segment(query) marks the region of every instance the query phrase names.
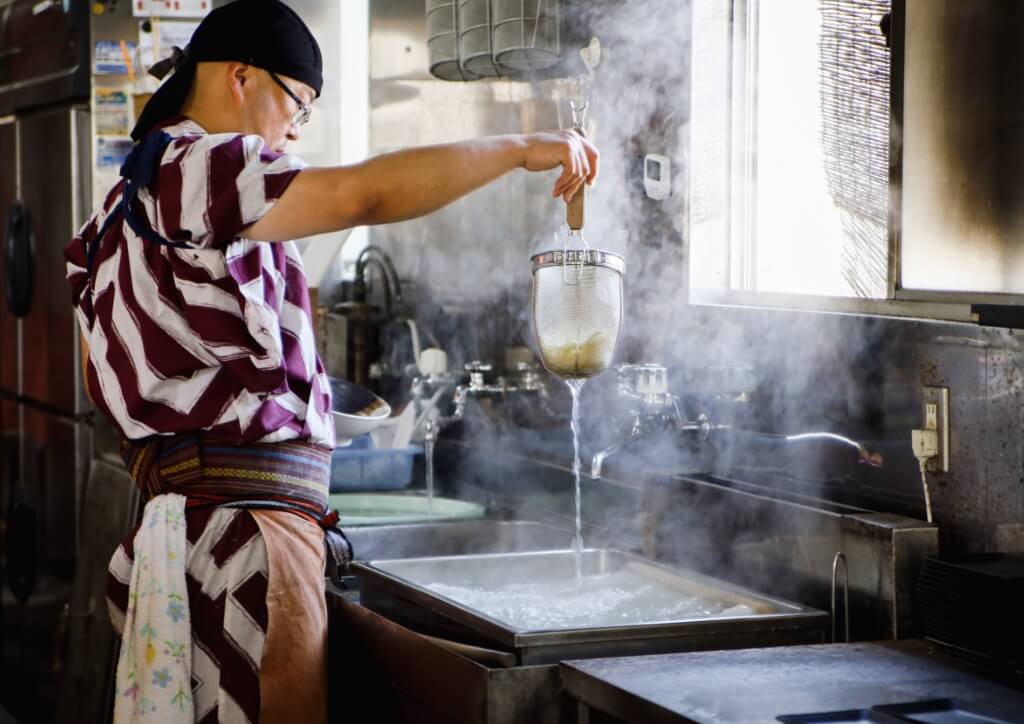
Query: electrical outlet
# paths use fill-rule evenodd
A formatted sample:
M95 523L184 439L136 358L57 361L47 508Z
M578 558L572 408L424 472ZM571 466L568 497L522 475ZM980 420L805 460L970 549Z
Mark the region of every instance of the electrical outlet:
M927 470L948 472L950 468L950 426L949 403L949 387L924 387L922 391L923 397L924 429L937 431L938 453L927 462Z

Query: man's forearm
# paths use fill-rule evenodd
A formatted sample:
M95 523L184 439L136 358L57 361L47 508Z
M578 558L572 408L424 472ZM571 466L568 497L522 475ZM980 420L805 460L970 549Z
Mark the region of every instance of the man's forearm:
M561 173L552 188L552 194L568 200L581 184L597 177L597 150L569 130L523 135L496 136L449 144L407 149L380 156L352 166L306 169L297 176L265 216L242 232L241 237L266 241L279 241L306 237L361 225L388 223L417 217L434 211L518 167L531 171L544 171L561 167Z
M521 135L505 135L448 144L407 149L372 158L356 166L361 190L367 194L367 224L387 223L417 217L435 210L492 181L524 163L526 143Z

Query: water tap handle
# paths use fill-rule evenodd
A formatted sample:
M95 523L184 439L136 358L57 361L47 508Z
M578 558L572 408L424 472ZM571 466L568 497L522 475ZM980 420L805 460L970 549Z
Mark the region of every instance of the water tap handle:
M668 389L667 370L664 366L656 365L646 364L636 366L636 373L635 390L638 394L645 395L664 395L668 394Z
M529 362L518 362L516 365L516 370L518 377L518 384L520 389L526 391L535 392L542 389L543 385L536 365Z
M476 360L465 364L464 369L469 375L469 386L470 390L480 390L486 388L485 375L492 371L492 365Z
M667 369L663 365L647 364L621 365L618 369L619 390L622 397L635 401L638 406L634 413L640 415L657 415L675 404L675 399L668 387Z
M447 373L448 365L447 355L443 350L436 348L427 348L420 352L418 363L420 374L429 379L434 380L444 378Z
M618 369L618 376L620 387L626 395L668 395L667 368L661 365L649 364L637 364L635 365L621 365Z

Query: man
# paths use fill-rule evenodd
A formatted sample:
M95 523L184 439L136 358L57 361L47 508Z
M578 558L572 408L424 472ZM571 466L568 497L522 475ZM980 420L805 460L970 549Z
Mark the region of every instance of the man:
M315 350L306 282L293 239L360 225L393 222L426 214L518 167L537 172L561 167L552 195L566 199L597 176L597 150L574 134L565 132L502 136L396 152L349 167L309 168L284 150L297 137L323 84L320 48L300 17L277 0L243 0L211 11L184 50L158 70L175 70L144 108L132 137L138 142L122 170L123 178L66 250L68 275L87 354L84 371L91 398L122 432L125 461L138 485L150 496L141 524L113 555L108 592L112 618L123 637L116 684L115 720L320 722L326 718L326 614L323 583L325 530L333 560L345 555L325 504L333 437L329 386Z

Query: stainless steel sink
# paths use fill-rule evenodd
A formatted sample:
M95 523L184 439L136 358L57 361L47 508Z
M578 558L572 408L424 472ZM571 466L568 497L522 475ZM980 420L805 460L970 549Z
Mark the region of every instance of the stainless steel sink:
M566 549L571 547L573 534L563 529L535 522L488 520L487 519L430 523L402 524L345 528L345 532L353 547L355 560L369 560L428 557Z
M514 623L504 614L488 614L434 589L438 585L495 591L509 583L574 581L573 552L564 549L526 552L503 551L499 553L356 562L353 567L360 580L362 605L414 630L467 644L512 652L520 664L545 664L568 659L645 654L708 649L823 642L829 619L828 614L799 604L775 598L691 571L667 567L628 553L604 549L589 549L583 553L582 574L605 580L604 574L618 573L631 581L640 598L630 603L628 612L618 613L615 623L602 619L592 623ZM704 613L699 610L664 614L646 614L643 597L656 595L661 589L677 599L697 598L720 605L720 613ZM546 602L556 608L556 599Z
M556 527L531 521L506 521L485 519L353 527L344 530L353 547L354 561L359 561L499 553L508 553L565 549L571 546L573 533ZM359 579L349 571L342 577L341 589L333 589L351 600L359 601Z

